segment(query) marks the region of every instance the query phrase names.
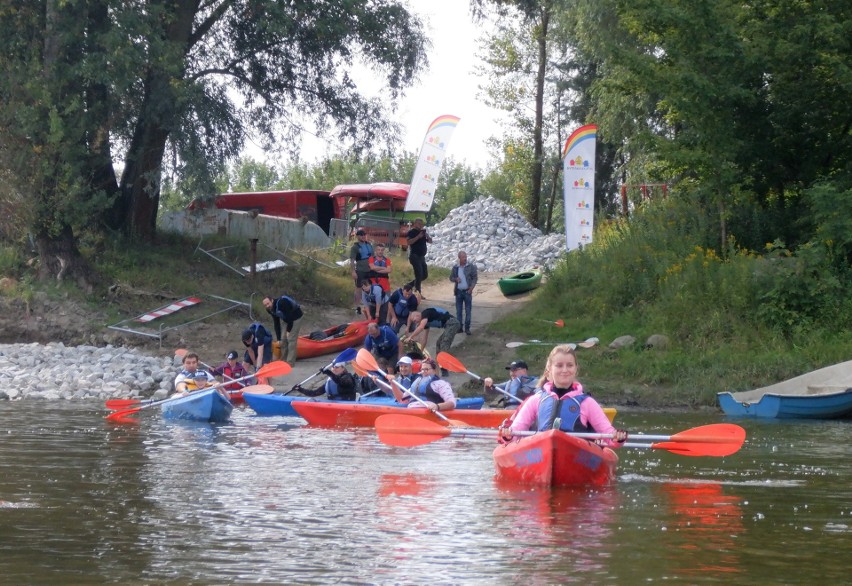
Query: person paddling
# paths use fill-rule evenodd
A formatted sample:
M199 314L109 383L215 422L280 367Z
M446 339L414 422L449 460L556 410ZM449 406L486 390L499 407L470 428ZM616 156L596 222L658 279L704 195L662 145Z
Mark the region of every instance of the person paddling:
M200 389L216 382L215 377L209 372L199 368L199 355L193 352L187 352L182 359L183 369L176 377L174 383L175 391L176 395L185 395L192 391Z
M356 382L354 377L346 368L346 362L334 363L330 368L325 368L321 371L329 377L324 386L327 397L331 400L355 401L357 397L356 392Z
M437 363L432 359L426 359L421 363L420 376L413 381L409 390L423 401L428 409L434 412L451 410L455 408L457 400L450 384L439 377ZM407 404L409 408L422 408L424 404L412 398L409 394L402 391L394 383L393 390L397 402Z
M599 440L610 448L620 447L627 440L627 432L623 430L616 430L596 400L584 392L582 384L577 380L578 368L575 352L571 346L564 344L553 348L548 358L544 372L540 378L537 392L526 400L511 417L499 427L499 438L504 442L512 440L515 431L545 431L556 428L568 432L590 432L615 435L615 439Z

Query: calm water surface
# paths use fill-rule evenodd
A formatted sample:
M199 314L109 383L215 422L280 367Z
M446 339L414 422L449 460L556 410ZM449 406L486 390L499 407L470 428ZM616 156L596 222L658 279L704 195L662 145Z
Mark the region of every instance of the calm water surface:
M165 423L156 411L144 411L138 426L108 424L101 403L16 402L0 404L0 584L192 583L407 584L581 583L774 584L846 583L852 550L852 473L848 445L852 422L738 422L748 429L748 442L738 454L727 458L688 458L657 450L622 450L617 485L604 491L548 490L502 486L494 481L490 441L452 438L409 450L384 446L371 431L333 431L301 427L301 419L253 417L250 411L236 411L229 425ZM618 422L627 429L664 434L724 420L723 416L621 413Z

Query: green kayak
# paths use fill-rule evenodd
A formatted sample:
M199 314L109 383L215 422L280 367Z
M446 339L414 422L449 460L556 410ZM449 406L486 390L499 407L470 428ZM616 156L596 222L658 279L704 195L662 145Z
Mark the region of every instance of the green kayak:
M542 278L542 272L538 269L532 269L517 274L501 278L497 283L502 293L507 296L516 294L531 290L540 286Z

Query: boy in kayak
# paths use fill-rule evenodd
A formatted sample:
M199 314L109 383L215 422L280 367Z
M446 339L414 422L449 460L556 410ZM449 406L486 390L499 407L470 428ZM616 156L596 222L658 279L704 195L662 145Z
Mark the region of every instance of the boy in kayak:
M590 432L615 435L615 439L604 439L599 442L612 448L620 447L627 440L627 431L615 429L596 400L584 393L583 385L577 380L578 367L574 350L568 345L558 345L550 352L544 372L538 383L538 391L524 402L518 409L499 429L499 440L504 442L512 440L514 431L545 431L556 428L568 432Z
M236 350L231 350L226 357L226 361L213 369L212 374L215 376L221 376L226 381L238 379L248 376L249 374L242 362L238 361L238 354ZM233 382L225 385L224 389L231 391L237 391L248 385L248 381Z
M396 379L401 386L406 389L410 388L416 376L412 373L413 360L407 356L402 356L399 360L397 364L398 375Z
M397 402L406 403L409 408L427 408L434 412L450 410L455 408L456 400L452 387L439 376L437 363L432 359L427 359L421 362L420 374L412 383L409 391L421 399L423 403L413 398L407 393L403 393L397 386L393 384L393 391Z

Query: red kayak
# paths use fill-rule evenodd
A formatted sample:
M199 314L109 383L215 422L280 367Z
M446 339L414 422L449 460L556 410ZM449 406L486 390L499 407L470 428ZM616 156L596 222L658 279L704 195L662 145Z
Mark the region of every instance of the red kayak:
M369 321L358 321L332 327L306 335L299 336L297 340L297 358L306 358L341 352L347 348L360 346L366 338Z
M376 418L386 414L400 414L400 408L395 406L345 403L304 401L293 404L293 409L312 426L345 428L354 427L375 427ZM483 409L480 410L457 409L441 412L450 419L463 422L475 427L488 428L496 428L515 412L511 410ZM430 411L424 408L407 408L405 414L440 423L445 423ZM603 408L611 422L617 414L615 408Z
M411 416L423 418L434 422L443 423L435 414L424 408L402 408L398 406L304 401L293 403L293 407L311 426L344 428L355 427L375 427L376 420L380 415L404 413ZM454 409L442 412L448 419L461 421L477 427L496 427L513 412L506 410Z
M551 430L522 438L497 447L492 453L498 479L513 483L552 486L589 486L598 487L610 484L614 481L618 457L614 451L609 448L602 447L588 440L574 437L557 430Z

